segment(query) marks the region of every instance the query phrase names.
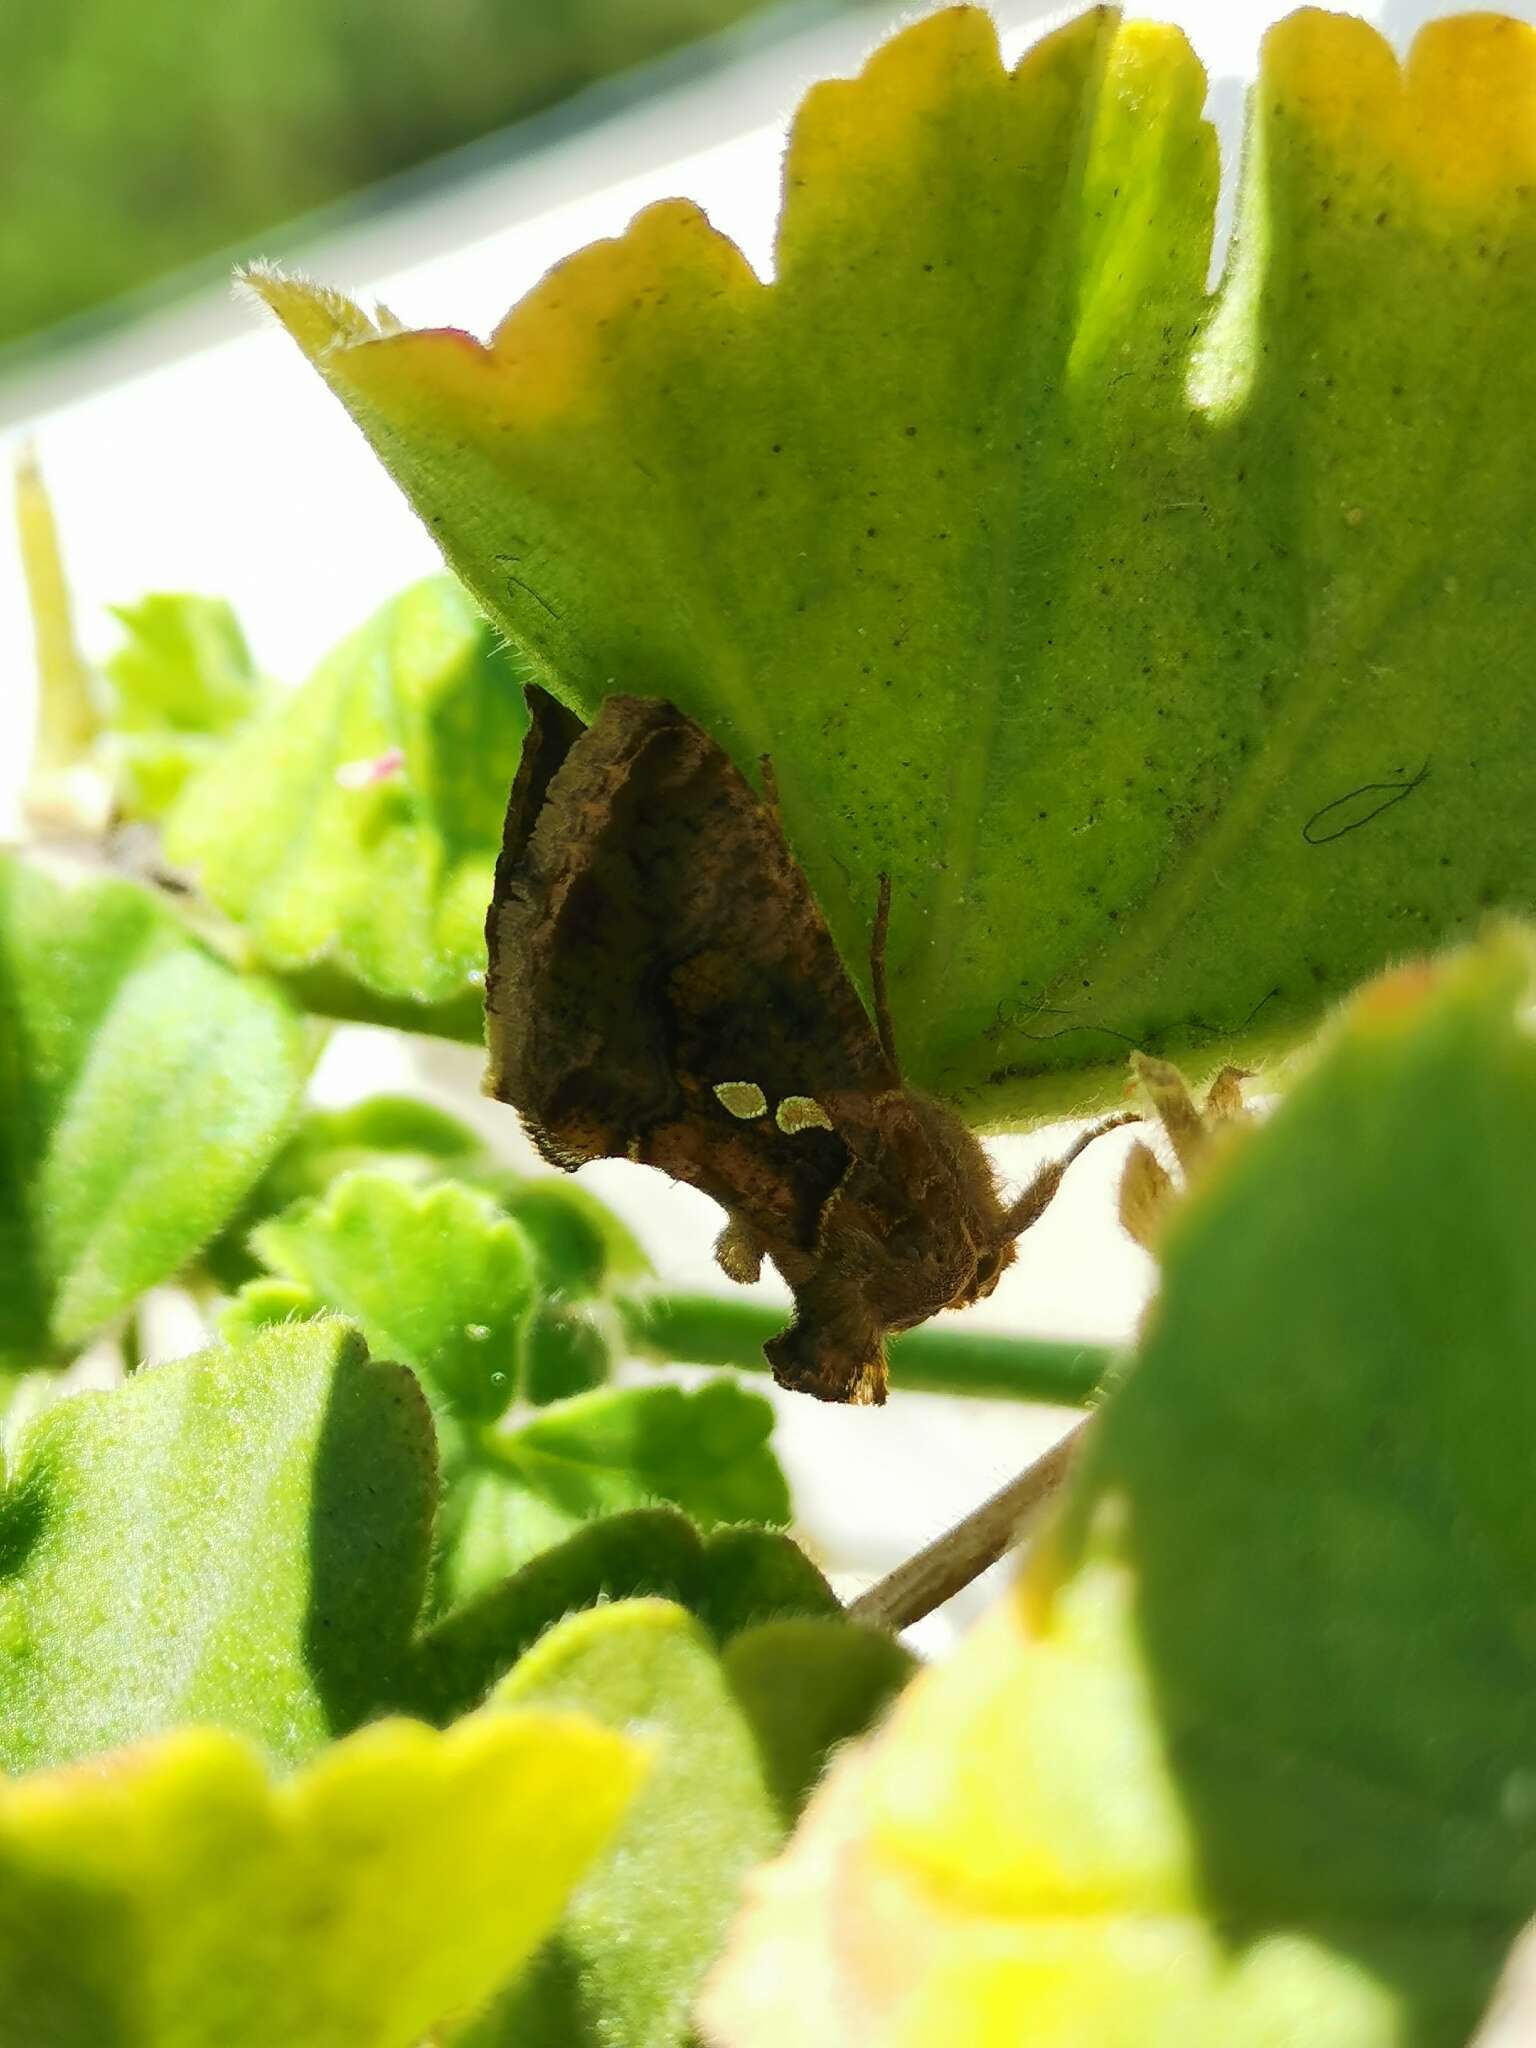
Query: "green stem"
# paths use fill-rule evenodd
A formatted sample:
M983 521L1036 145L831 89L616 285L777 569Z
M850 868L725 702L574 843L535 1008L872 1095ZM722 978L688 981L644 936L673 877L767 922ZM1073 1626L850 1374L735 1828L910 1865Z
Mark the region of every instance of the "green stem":
M25 445L16 462L14 482L16 521L24 579L33 621L39 693L32 773L33 784L78 764L88 752L98 730L89 670L76 639L68 588L53 512L33 450Z
M1089 1406L1115 1359L1112 1349L1083 1342L1062 1342L982 1331L926 1326L893 1337L889 1348L893 1379L903 1389L1043 1402L1072 1407ZM641 1356L657 1361L767 1370L762 1345L785 1325L785 1312L753 1301L734 1301L712 1294L658 1294L619 1303L630 1346Z

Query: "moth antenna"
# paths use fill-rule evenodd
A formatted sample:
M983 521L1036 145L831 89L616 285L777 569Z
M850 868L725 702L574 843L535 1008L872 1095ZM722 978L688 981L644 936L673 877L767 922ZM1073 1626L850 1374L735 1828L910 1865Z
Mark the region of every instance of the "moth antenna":
M901 1067L897 1053L886 978L886 950L891 902L891 880L887 871L878 876L878 897L871 942L870 968L877 1034L880 1045L894 1072L899 1075Z
M1088 1147L1105 1134L1128 1124L1143 1121L1138 1112L1128 1111L1108 1117L1081 1134L1065 1153L1043 1165L1005 1213L1004 1228L1009 1237L1017 1237L1037 1222L1056 1194L1067 1171Z
M762 786L762 800L773 813L776 820L782 821L780 799L776 775L771 755L766 752L759 757L759 769Z

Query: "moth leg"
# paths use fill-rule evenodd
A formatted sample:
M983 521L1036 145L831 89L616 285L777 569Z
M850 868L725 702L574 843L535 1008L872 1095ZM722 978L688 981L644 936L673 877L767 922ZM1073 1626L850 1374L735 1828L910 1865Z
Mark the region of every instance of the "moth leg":
M740 1284L750 1284L760 1277L765 1248L746 1219L739 1214L731 1214L715 1243L714 1254L718 1264L727 1277Z
M1232 1065L1224 1066L1211 1082L1203 1105L1196 1104L1181 1074L1168 1063L1137 1054L1131 1063L1149 1096L1173 1148L1186 1184L1200 1172L1210 1143L1223 1126L1241 1125L1250 1118L1242 1097L1242 1082L1250 1077L1248 1071ZM1120 1221L1131 1236L1146 1250L1155 1252L1163 1218L1178 1191L1176 1182L1144 1143L1133 1146L1122 1173L1119 1200Z
M1118 1113L1089 1128L1059 1157L1044 1164L1004 1214L1004 1229L1009 1236L1017 1237L1037 1222L1055 1196L1068 1169L1092 1143L1110 1131L1142 1120L1138 1112L1130 1111Z
M796 1293L796 1314L790 1327L768 1342L764 1351L779 1385L826 1401L851 1405L883 1405L888 1395L888 1378L883 1326L870 1312L861 1291L833 1274L821 1273Z
M870 968L877 1034L881 1048L897 1077L900 1072L889 1000L886 970L886 954L891 902L891 879L886 871L878 876L878 896L871 942Z
M782 823L781 803L775 770L771 755L765 752L759 758L759 773L762 786L762 800L777 822Z
M1123 1167L1118 1194L1119 1221L1132 1239L1148 1252L1155 1251L1157 1234L1163 1213L1176 1188L1172 1177L1143 1140L1133 1144Z
M1203 1116L1207 1124L1242 1120L1248 1115L1242 1093L1242 1083L1252 1077L1251 1071L1229 1064L1221 1068L1210 1084L1203 1106Z
M1181 1073L1169 1061L1139 1053L1132 1053L1131 1068L1149 1098L1169 1140L1178 1163L1187 1175L1194 1167L1208 1140L1209 1131Z

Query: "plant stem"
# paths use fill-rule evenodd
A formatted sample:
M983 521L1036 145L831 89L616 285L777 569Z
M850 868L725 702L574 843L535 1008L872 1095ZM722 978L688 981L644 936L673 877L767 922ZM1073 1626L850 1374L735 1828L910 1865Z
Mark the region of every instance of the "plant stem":
M1105 1347L962 1329L924 1327L897 1335L889 1345L893 1377L902 1389L1035 1401L1073 1407L1088 1406L1111 1367L1115 1354ZM656 1361L768 1370L761 1346L785 1324L785 1311L750 1301L734 1301L712 1294L656 1294L619 1303L629 1342L638 1354Z
M76 639L67 584L52 507L30 444L17 457L14 476L15 510L23 572L34 628L39 693L32 775L33 786L77 764L89 750L98 730L89 670Z
M1087 1421L1085 1417L1032 1465L938 1539L911 1557L848 1606L848 1618L895 1632L912 1625L949 1600L1007 1552L1020 1539L1029 1518L1060 1486Z

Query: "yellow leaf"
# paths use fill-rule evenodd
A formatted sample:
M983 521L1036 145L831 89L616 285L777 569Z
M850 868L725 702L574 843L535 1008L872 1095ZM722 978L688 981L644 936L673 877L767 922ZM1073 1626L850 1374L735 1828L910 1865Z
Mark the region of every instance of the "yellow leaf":
M1175 1782L1163 1758L1131 1625L1129 1578L1104 1527L1089 1562L1049 1602L1019 1586L976 1628L949 1664L926 1672L905 1695L884 1733L836 1766L784 1858L751 1881L750 1902L701 2010L711 2048L971 2048L1376 2048L1400 2042L1397 2004L1380 1985L1316 1942L1279 1934L1231 1952L1203 1911Z
M472 2010L513 1974L555 1922L575 1881L614 1830L642 1773L642 1753L631 1741L573 1715L533 1712L474 1715L443 1734L407 1720L378 1723L331 1747L311 1768L274 1785L250 1744L222 1730L188 1729L81 1764L0 1784L0 2044L13 2048L371 2048L411 2048L437 2022Z

